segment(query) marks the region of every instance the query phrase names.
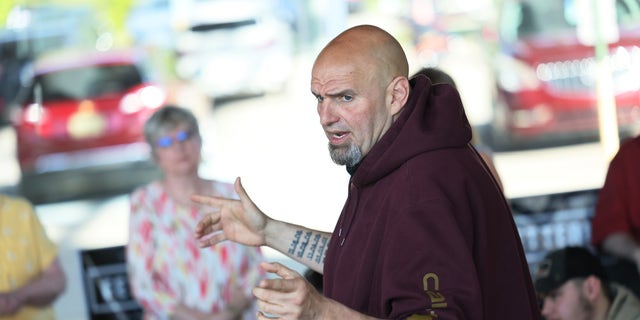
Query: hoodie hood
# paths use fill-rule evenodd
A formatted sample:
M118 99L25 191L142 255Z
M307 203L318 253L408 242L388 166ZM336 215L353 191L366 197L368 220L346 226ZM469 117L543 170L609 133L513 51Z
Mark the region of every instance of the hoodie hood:
M420 154L440 149L464 147L470 142L472 134L471 127L468 121L458 92L453 86L446 84L433 85L426 76L420 75L410 80L411 91L407 102L401 111L399 116L389 129L363 159L352 176L351 182L358 186L367 185L380 179L399 167L408 159Z

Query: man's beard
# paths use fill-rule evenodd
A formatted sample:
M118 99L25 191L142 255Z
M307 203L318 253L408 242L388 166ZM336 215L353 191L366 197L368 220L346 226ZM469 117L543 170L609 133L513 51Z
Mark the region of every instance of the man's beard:
M339 147L329 144L328 146L331 157L335 164L341 165L345 165L348 167L353 167L357 165L362 159L362 153L360 149L354 144L349 144L348 148L345 151L344 147Z

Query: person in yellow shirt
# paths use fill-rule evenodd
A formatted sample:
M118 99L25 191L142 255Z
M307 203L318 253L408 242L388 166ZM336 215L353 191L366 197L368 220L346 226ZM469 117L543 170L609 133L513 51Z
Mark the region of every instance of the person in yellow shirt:
M22 320L41 319L56 319L52 306L53 302L66 289L66 277L58 257L57 247L47 236L31 203L24 199L0 194L0 319L18 319Z

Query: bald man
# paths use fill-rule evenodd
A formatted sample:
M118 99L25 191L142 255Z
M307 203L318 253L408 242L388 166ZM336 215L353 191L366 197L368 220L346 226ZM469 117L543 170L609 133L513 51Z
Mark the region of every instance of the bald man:
M317 292L303 276L277 263L262 263L264 270L280 277L262 281L254 291L260 311L259 319L275 316L284 319L538 319L540 315L531 279L519 237L508 206L500 189L486 165L470 145L471 131L457 91L450 85L433 85L427 77L420 76L408 81L408 61L400 45L390 34L375 26L363 25L346 30L329 43L319 54L312 68L311 91L316 99L320 122L328 140L331 158L350 172L349 194L333 233L322 232L270 218L252 202L237 178L235 186L241 200L225 199L200 195L191 197L194 201L217 209L198 224L196 234L204 247L228 240L255 246L270 246L324 275L324 295Z

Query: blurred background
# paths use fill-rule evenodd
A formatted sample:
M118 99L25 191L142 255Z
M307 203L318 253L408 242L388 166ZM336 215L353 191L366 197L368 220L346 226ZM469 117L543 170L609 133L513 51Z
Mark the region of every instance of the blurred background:
M640 6L637 0L592 1L604 6L594 11L586 0L209 0L97 0L21 1L0 1L0 188L3 193L25 196L32 201L50 237L58 244L70 284L55 306L60 319L123 319L133 309L123 273L99 273L96 265L122 265L122 247L128 239L128 192L158 176L141 137L141 126L149 115L162 104L171 103L192 109L199 118L204 139L202 171L208 177L230 181L239 175L256 204L273 217L331 232L346 196L348 173L331 162L309 89L312 60L327 41L346 28L358 24L375 24L397 37L406 50L412 74L424 67L439 67L454 77L481 148L491 150L531 263L549 248L588 243L590 231L588 222L609 161L621 140L637 134L640 118ZM265 248L266 255L302 271L302 267Z

